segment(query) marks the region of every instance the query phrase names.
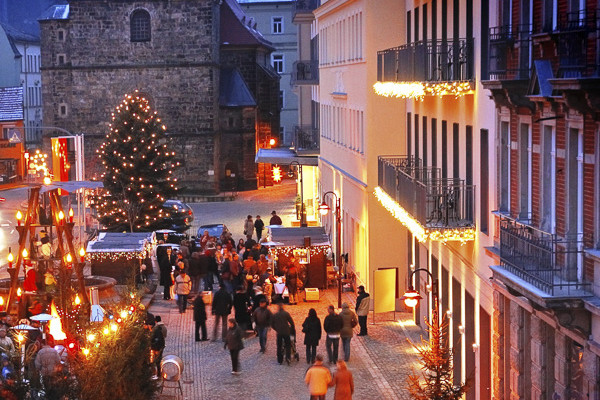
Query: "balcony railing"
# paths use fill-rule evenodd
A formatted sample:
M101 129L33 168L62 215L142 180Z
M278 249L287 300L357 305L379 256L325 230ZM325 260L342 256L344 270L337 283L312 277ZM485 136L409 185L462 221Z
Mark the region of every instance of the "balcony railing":
M581 263L582 247L582 241L580 235L575 235L565 238L559 238L557 235L542 231L514 220L503 216L500 222L500 259L504 268L524 281L550 295L557 296L572 296L580 294L588 288L589 284L579 282L577 277L578 263Z
M514 25L512 26L500 26L490 28L488 57L489 59L489 72L491 80L509 80L528 79L530 74L531 65L530 61L531 57L532 44L531 40L532 30L530 25Z
M566 13L561 15L555 32L558 61L558 69L556 75L559 78L572 78L598 76L600 75L600 66L593 60L588 59L588 52L592 49L598 49L597 41L600 30L598 15L595 11L581 10L581 11Z
M306 61L297 61L293 63L291 78L291 85L319 85L319 69L318 60L308 60Z
M321 2L321 0L296 0L294 5L295 5L294 13L309 13L311 12L320 6Z
M318 152L320 148L320 131L318 128L314 128L310 126L295 126L294 131L293 140L292 144L296 151L314 151Z
M378 157L379 186L415 219L423 226L431 230L462 229L474 227L474 186L465 184L463 180L457 179L441 179L440 168L428 167L423 167L421 159L404 156L396 157Z
M466 39L432 40L415 42L398 47L383 50L378 52L378 81L397 82L409 82L413 81L426 82L438 82L471 81L473 77L473 38Z

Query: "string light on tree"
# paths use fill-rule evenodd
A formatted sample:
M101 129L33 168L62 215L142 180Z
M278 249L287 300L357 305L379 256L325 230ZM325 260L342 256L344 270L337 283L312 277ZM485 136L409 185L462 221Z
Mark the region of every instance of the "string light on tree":
M151 231L164 227L164 213L162 205L165 199L170 197L179 190L173 175L180 163L176 158L175 152L169 149L169 142L165 132L167 128L158 117L156 112L152 110L147 99L136 90L133 94L127 94L112 114L112 121L104 142L97 151L105 171L101 174L104 185L104 194L96 197L92 204L97 210L101 222L109 231Z

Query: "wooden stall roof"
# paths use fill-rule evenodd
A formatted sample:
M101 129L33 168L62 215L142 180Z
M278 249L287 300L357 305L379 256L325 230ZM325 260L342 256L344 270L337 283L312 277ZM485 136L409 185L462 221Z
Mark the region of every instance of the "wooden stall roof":
M329 237L327 235L324 227L278 227L270 226L271 240L274 243L272 247L283 247L287 246L300 247L304 247L304 237L311 237L311 246L326 246L330 245Z
M114 232L101 232L96 240L88 242L87 253L112 252L137 251L139 252L143 250L146 243L151 240L151 232L118 233Z

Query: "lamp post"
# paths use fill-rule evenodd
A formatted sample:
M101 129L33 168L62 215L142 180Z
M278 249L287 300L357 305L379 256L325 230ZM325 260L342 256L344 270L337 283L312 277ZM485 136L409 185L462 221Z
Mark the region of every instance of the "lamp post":
M298 172L300 183L300 195L301 199L300 216L300 226L302 227L306 227L307 225L305 209L303 191L303 179L302 164L301 164L297 161L292 161L289 165L290 167L295 164L298 166ZM293 171L290 170L290 177L293 177Z
M422 268L418 268L411 272L409 280L412 284L413 275L418 272L424 271L431 280L432 284L432 288L431 290L433 301L432 320L432 324L437 328L439 325L439 303L438 280L434 278L430 271L426 269ZM404 301L405 305L410 308L416 307L418 303L422 298L419 293L411 284L408 289L405 293L400 299Z
M326 215L330 209L329 205L325 202L325 198L329 193L335 197L335 211L334 209L336 220L336 251L335 255L336 263L338 267L338 308L341 308L342 280L342 274L341 251L341 209L340 204L341 200L336 193L332 191L328 191L322 195L322 201L319 207L319 211L321 215Z

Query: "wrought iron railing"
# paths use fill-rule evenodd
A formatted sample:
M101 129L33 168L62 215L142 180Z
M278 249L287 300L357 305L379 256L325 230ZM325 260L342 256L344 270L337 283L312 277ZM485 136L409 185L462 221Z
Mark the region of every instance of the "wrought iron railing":
M474 227L474 202L475 190L473 185L466 185L462 179L442 179L440 169L433 167L424 167L420 159L410 156L380 156L378 162L378 172L379 186L415 219L422 225L430 229L447 229L470 228Z
M320 130L311 126L295 126L294 129L293 141L292 145L297 151L306 150L318 151L320 148Z
M307 13L311 12L320 6L321 2L321 0L296 0L294 4L295 8L294 9L294 13Z
M384 50L378 52L378 81L405 82L417 81L424 82L440 82L469 81L473 80L473 38L460 39L420 41Z
M600 26L597 11L582 10L580 11L561 14L555 33L558 60L558 68L556 75L559 78L572 78L598 76L600 75L600 67L597 62L588 58L589 51L594 48L598 51L597 39L600 32Z
M581 235L571 235L561 239L557 235L545 232L507 217L502 216L500 223L500 259L504 268L521 279L548 294L553 295L578 295L589 288L589 284L578 281L577 272L580 263L583 248Z
M514 25L510 26L499 26L490 28L488 57L490 80L507 80L528 79L530 74L531 64L531 53L532 47L531 36L532 32L531 25Z
M319 85L319 66L318 60L306 60L304 61L297 61L293 63L291 78L291 85Z

